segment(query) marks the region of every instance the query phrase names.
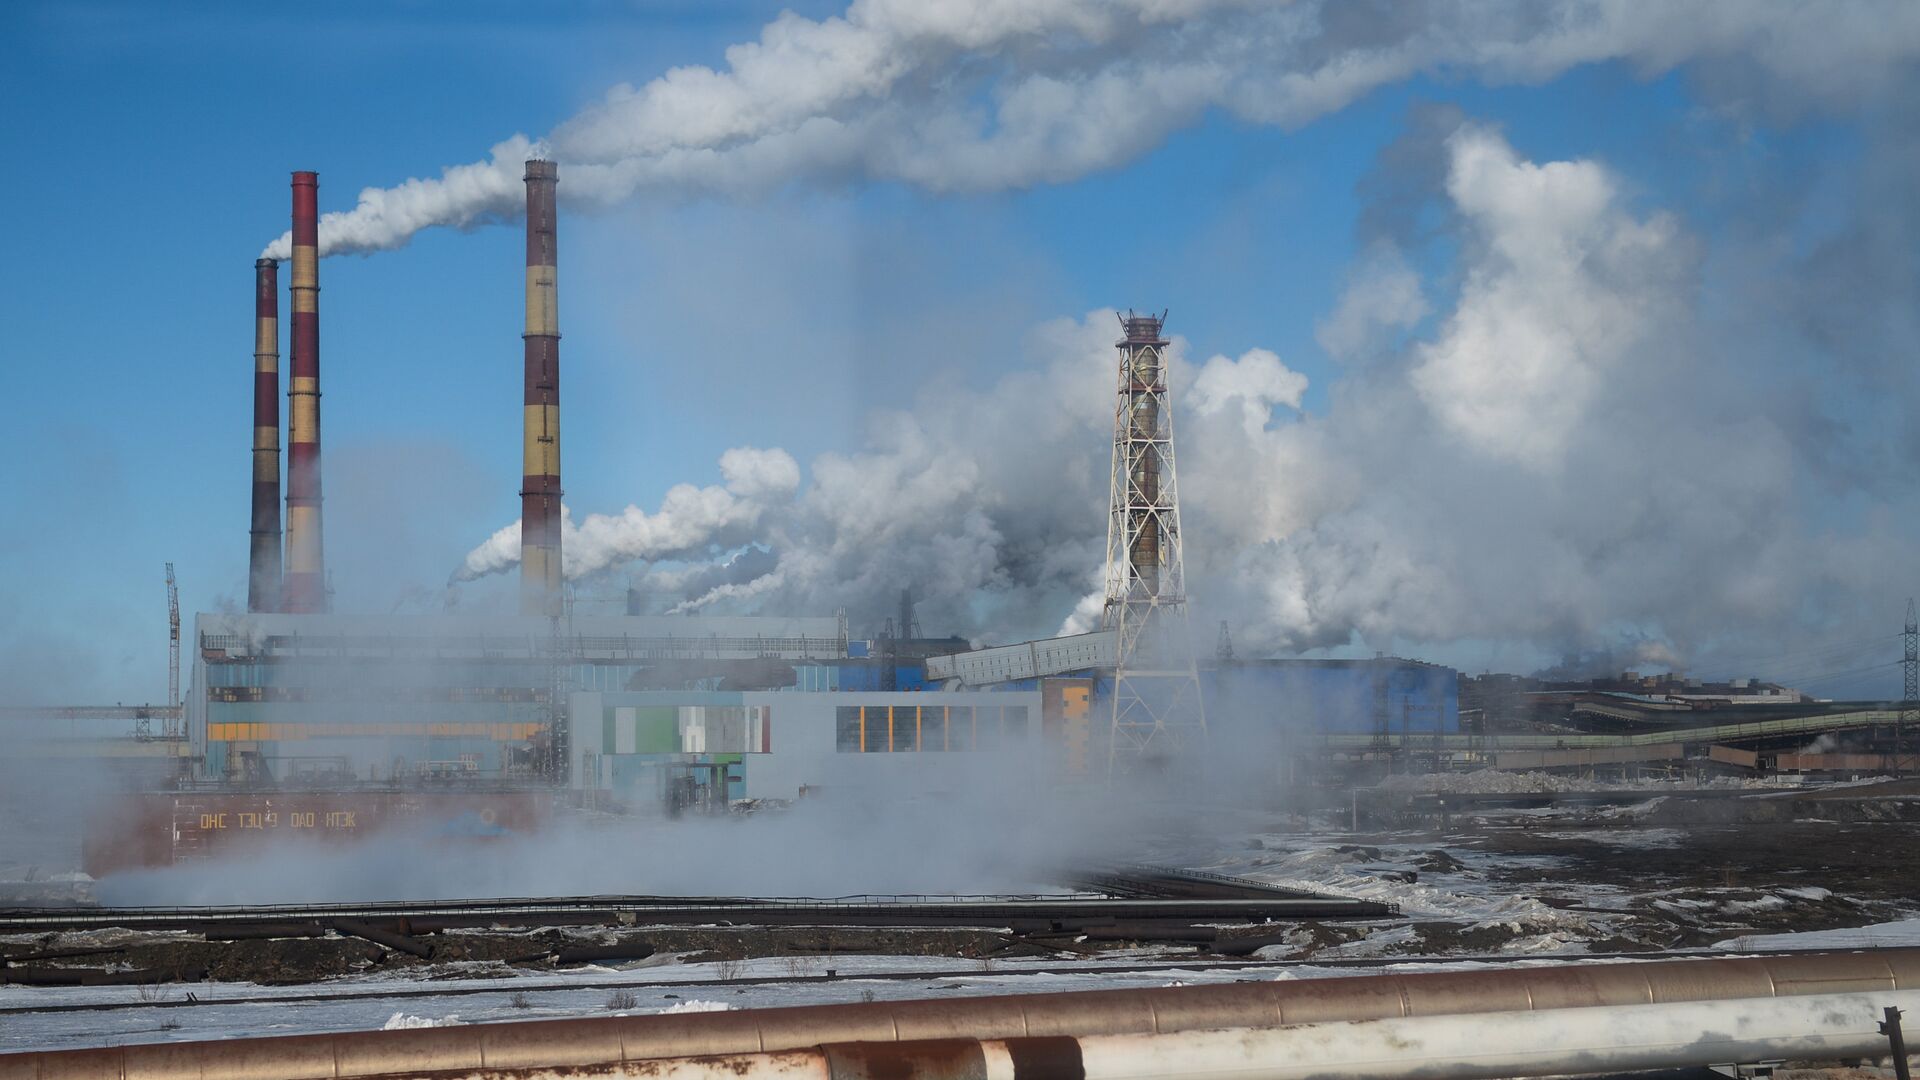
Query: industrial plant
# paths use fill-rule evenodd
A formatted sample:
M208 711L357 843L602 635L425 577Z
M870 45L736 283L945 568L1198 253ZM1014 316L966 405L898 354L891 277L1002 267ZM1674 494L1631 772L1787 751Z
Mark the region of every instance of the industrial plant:
M292 174L289 378L280 380L279 263L255 261L252 486L246 613L197 613L186 628L187 670L180 671L181 620L168 567L173 683L166 706L16 710L17 718L133 719L132 737L39 741L50 764L111 760L132 787L89 827L84 865L95 876L202 859L276 835L359 837L423 824L500 835L532 832L576 810L671 816L790 805L808 797L951 790L982 755L1008 776L1090 790L1170 770L1190 786L1219 781L1222 760L1252 806L1280 790L1297 807L1385 777L1490 770L1620 776L1823 775L1904 770L1908 704L1832 703L1774 685L1707 687L1635 679L1581 689L1495 677L1463 679L1454 669L1406 658L1270 659L1236 656L1228 624L1203 654L1188 616L1164 315L1124 313L1117 329L1105 602L1098 631L1002 645L922 635L909 582L878 632L854 634L845 611L725 616L575 613L562 573L557 164L538 158L525 162L525 321L518 615L352 615L332 613L324 544L317 173ZM1814 738L1837 739L1834 750L1804 751Z
M136 741L60 742L48 753L125 757L144 790L117 800L87 841L89 873L169 865L274 834L351 832L484 817L488 829L530 828L572 808L671 814L790 803L811 793L944 788L979 754L1059 783L1090 785L1206 754L1209 709L1255 726L1329 735L1364 731L1382 709L1400 736L1459 733L1454 673L1412 660L1200 662L1187 613L1163 315L1126 314L1118 327L1106 609L1099 632L974 650L965 638L923 636L906 581L899 610L875 633L856 637L844 612L740 616L576 615L562 580L560 378L555 162L526 161L523 461L518 616L343 615L330 611L322 479L318 174L292 174L289 377L280 381L279 263L255 261L252 476L247 612L194 614L186 628L185 698L176 690Z
M727 62L771 67L720 94L715 71L683 67L641 91L625 85L547 140L513 136L481 161L323 215L319 173L292 172L290 229L253 262L251 425L241 423L243 301L238 258L219 378L233 386L220 561L245 593L182 608L176 562L162 562L169 685L145 704L0 705L0 1079L521 1080L543 1077L1391 1078L1909 1076L1902 1022L1920 1003L1920 866L1901 854L1920 820L1920 615L1816 656L1872 654L1842 677L1903 675L1899 699L1837 701L1791 651L1703 679L1675 649L1511 674L1449 666L1501 634L1439 605L1404 639L1395 622L1446 574L1389 542L1472 498L1470 544L1505 544L1505 504L1577 486L1566 401L1627 379L1572 345L1571 375L1539 359L1569 338L1549 316L1619 281L1656 281L1581 316L1630 364L1699 332L1614 329L1690 289L1667 266L1703 261L1592 161L1527 162L1492 125L1409 131L1374 167L1427 172L1474 228L1444 242L1493 254L1447 281L1461 307L1491 295L1518 306L1516 345L1464 316L1406 372L1380 378L1374 355L1430 317L1412 238L1428 221L1374 174L1355 185L1380 219L1355 232L1365 260L1315 337L1354 380L1328 395L1359 416L1372 459L1439 487L1459 460L1407 461L1397 430L1444 429L1494 476L1328 541L1353 576L1393 562L1336 616L1296 614L1293 638L1218 616L1262 606L1330 607L1347 580L1289 548L1298 508L1263 507L1260 530L1225 538L1208 496L1257 502L1277 467L1221 476L1310 423L1309 380L1266 349L1189 361L1168 307L1102 307L1079 356L1104 363L1102 385L1052 379L1044 407L1078 408L1077 497L1046 496L1086 532L1055 545L1060 518L1039 516L1051 591L1077 571L1078 604L1023 596L1021 621L932 626L922 612L979 585L864 563L859 603L756 591L657 611L633 582L620 600L586 594L620 565L774 552L706 539L584 567L564 483L561 404L614 391L561 375L560 207L601 209L644 189L758 191L807 172L971 194L1053 182L1059 163L1015 167L1030 143L1096 172L1141 135L1122 114L1231 114L1298 91L1286 77L1174 99L1294 33L1228 34L1194 66L1164 71L1149 102L1106 96L1104 64L1223 16L1147 3L1113 25L1103 6L1033 4L1016 30L993 29L1006 12L859 3L823 24L786 12ZM322 435L322 256L400 248L418 228L524 221L520 474L483 481L521 516L484 547L519 576L497 610L461 610L454 593L384 613L341 600L356 521L328 503L356 479ZM1015 68L1059 39L1073 57L1015 87L966 81L975 50ZM903 125L883 105L894 80L942 101L941 120ZM1556 521L1539 529L1562 577L1599 558ZM1366 502L1371 465L1325 480L1327 518ZM1531 603L1503 574L1451 587L1479 606ZM1686 500L1725 486L1770 520L1779 508L1735 481L1674 479ZM1695 539L1655 509L1596 506L1577 525L1616 515ZM238 511L242 426L250 427L246 543ZM1759 611L1773 581L1757 569L1733 591ZM1590 637L1632 638L1643 625L1603 614ZM1337 64L1341 86L1386 63L1371 54ZM1211 587L1276 593L1210 610ZM964 129L991 98L999 112L976 148ZM1286 575L1335 579L1278 599ZM585 139L613 114L640 132ZM1478 401L1527 380L1510 410ZM1496 33L1477 22L1443 35L1452 43ZM827 88L788 79L825 63ZM1501 80L1544 73L1505 58ZM1800 44L1804 19L1770 37Z

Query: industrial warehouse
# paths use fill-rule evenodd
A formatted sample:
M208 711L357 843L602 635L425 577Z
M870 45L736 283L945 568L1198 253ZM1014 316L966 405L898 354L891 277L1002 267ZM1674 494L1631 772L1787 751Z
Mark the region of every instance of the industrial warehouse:
M1920 639L1920 488L1898 466L1920 446L1909 352L1920 299L1920 8L1890 0L1847 5L1467 0L1415 5L1219 0L846 0L763 5L153 5L22 0L6 108L41 164L8 172L19 251L7 288L14 521L0 596L0 1080L534 1080L538 1078L1478 1080L1908 1080L1919 987Z

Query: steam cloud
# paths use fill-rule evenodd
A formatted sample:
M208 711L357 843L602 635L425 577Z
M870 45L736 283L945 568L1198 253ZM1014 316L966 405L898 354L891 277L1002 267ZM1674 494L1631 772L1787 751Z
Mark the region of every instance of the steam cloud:
M685 483L669 489L658 512L650 515L631 505L620 515L590 515L576 526L567 507L562 510L563 573L569 579L589 576L627 562L704 558L716 547L737 547L755 538L753 530L770 509L791 500L800 483L799 465L784 450L730 449L719 460L725 485L700 488ZM515 520L470 552L451 578L453 582L470 581L519 565L521 521Z
M1846 379L1914 405L1915 386L1855 355L1808 344L1818 310L1780 296L1774 273L1752 281L1738 260L1718 265L1680 215L1635 207L1620 176L1596 160L1528 161L1498 130L1441 111L1420 117L1387 156L1435 178L1424 195L1446 222L1439 237L1385 224L1371 230L1345 293L1319 327L1322 344L1345 368L1321 413L1300 411L1308 379L1265 348L1193 362L1178 336L1170 352L1190 586L1199 620L1230 619L1238 639L1254 649L1307 650L1353 644L1414 649L1464 641L1527 642L1567 653L1634 642L1650 659L1684 664L1743 641L1739 627L1797 627L1814 634L1873 614L1881 576L1920 555L1899 515L1868 515L1841 529L1830 509L1849 500L1880 499L1879 481L1836 459L1852 453L1805 398L1812 381ZM666 523L700 502L671 493L656 514L625 516L665 535L703 537L704 557L682 542L642 575L649 591L675 596L676 610L887 611L900 586L913 585L929 632L989 630L997 637L1087 629L1098 612L1117 324L1104 309L1037 327L1024 343L1029 366L984 389L942 387L911 410L875 414L861 451L825 454L753 499L719 488L715 503L757 509ZM505 532L467 562L506 566L517 533ZM1423 275L1422 245L1457 246L1452 267ZM1910 420L1879 427L1897 445L1917 445ZM1841 260L1831 244L1806 258ZM1866 251L1893 261L1877 236ZM569 571L611 564L594 555Z
M539 141L518 133L495 146L486 160L444 168L441 176L363 190L353 210L325 214L319 224L321 255L399 248L420 229L514 219L523 207L522 161L537 152L565 164L560 197L573 207L609 206L638 194L750 194L795 182L896 181L938 192L975 192L1063 182L1126 162L1215 109L1250 123L1299 126L1346 106L1371 90L1429 72L1499 83L1543 81L1580 64L1623 59L1652 74L1690 61L1751 63L1762 102L1844 104L1887 85L1898 65L1920 51L1920 13L1902 0L1823 6L1768 0L1732 5L1642 3L1638 0L1440 0L1424 5L1272 4L1238 0L974 0L964 3L856 0L844 15L815 21L786 12L763 27L759 40L730 47L725 68L678 67L638 88L623 84ZM265 257L290 257L290 235L268 244Z
M852 894L1027 892L1059 890L1070 873L1106 862L1152 858L1185 828L1200 828L1207 816L1187 806L1180 826L1169 826L1165 808L1171 782L1148 778L1120 798L1097 792L1065 792L1035 779L1035 757L990 754L953 765L940 781L921 773L874 778L796 803L787 811L736 817L555 819L529 835L463 844L426 832L393 829L354 843L233 847L212 859L108 875L94 889L100 902L111 905L168 905L432 899L516 895L846 896ZM646 858L607 857L609 852L647 851Z
M1302 126L1378 88L1422 74L1492 83L1543 82L1579 65L1619 60L1650 76L1684 66L1706 112L1749 126L1837 114L1863 126L1861 161L1836 173L1844 210L1817 212L1803 193L1719 192L1718 223L1643 205L1631 182L1598 160L1531 161L1500 132L1437 109L1421 113L1362 188L1361 255L1316 336L1342 367L1317 414L1299 412L1307 380L1265 348L1191 362L1178 344L1172 361L1195 619L1226 618L1255 650L1462 643L1500 645L1691 664L1743 646L1790 648L1880 616L1887 576L1916 562L1905 463L1920 457L1920 392L1901 361L1920 336L1920 218L1910 194L1920 182L1920 8L1904 3L1659 5L1623 0L1274 5L1216 0L1043 0L946 4L861 0L835 19L781 15L717 68L679 67L641 87L622 86L539 141L514 135L485 160L363 195L357 208L322 220L323 250L358 253L399 246L421 228L511 219L520 209L520 159L538 150L567 166L561 196L579 210L638 196L748 196L789 184L903 183L941 193L1063 182L1128 161L1212 111L1261 125ZM1036 328L1024 373L871 418L865 444L768 486L676 487L657 509L568 522L568 575L575 579L640 560L641 585L677 610L889 610L899 587L914 586L928 630L1017 635L1084 628L1097 612L1113 365L1111 312ZM517 558L516 527L474 549L456 579L508 570Z

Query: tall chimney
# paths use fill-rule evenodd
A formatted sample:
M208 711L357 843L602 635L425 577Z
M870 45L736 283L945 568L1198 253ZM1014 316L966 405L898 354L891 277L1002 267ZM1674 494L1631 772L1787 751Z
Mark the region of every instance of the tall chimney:
M280 442L278 324L278 263L273 259L256 260L256 329L253 422L253 470L248 602L249 612L272 612L280 609L282 565L280 502Z
M296 171L292 177L292 254L290 362L287 462L286 564L283 585L283 609L289 612L310 613L326 611L321 506L319 353L318 349L317 214L317 173Z
M563 600L559 421L556 220L557 165L549 160L526 161L526 319L524 339L524 413L521 559L521 610L523 614L559 616Z

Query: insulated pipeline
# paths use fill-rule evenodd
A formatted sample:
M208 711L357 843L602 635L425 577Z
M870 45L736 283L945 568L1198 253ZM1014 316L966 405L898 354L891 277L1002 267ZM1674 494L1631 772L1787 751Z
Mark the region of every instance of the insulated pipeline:
M334 1080L442 1073L449 1076L624 1075L614 1069L645 1060L805 1051L849 1043L1004 1042L1025 1052L1064 1052L1067 1039L1091 1056L1102 1038L1242 1029L1241 1034L1285 1027L1465 1016L1655 1006L1647 1015L1695 1002L1738 1001L1725 1015L1754 1012L1769 1000L1862 994L1882 1007L1920 989L1920 948L1882 950L1384 975L1204 986L902 1001L696 1014L596 1018L115 1047L0 1056L0 1080L154 1080L188 1075L210 1080Z
M1263 1030L1236 1029L1141 1035L843 1044L780 1052L625 1062L599 1068L514 1071L513 1080L647 1078L675 1080L1072 1080L1375 1080L1488 1080L1788 1061L1829 1062L1886 1056L1889 1043L1876 1027L1884 1007L1920 1008L1920 992L1826 995L1770 1000L1588 1008L1318 1024ZM482 1070L447 1075L475 1080L508 1074Z

